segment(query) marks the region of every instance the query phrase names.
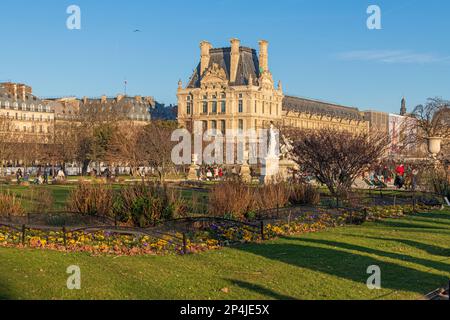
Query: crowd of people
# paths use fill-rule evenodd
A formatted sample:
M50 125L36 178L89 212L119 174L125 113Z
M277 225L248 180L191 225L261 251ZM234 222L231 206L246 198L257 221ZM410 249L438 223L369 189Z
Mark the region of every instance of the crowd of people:
M15 173L17 184L26 183L37 184L35 185L49 184L49 182L62 181L66 181L66 175L62 168L55 169L51 167L49 168L43 168L39 167L34 177L32 171L29 169L23 168L18 168Z
M197 177L199 181L220 181L234 177L239 177L240 173L234 165L230 168L218 166L201 166L197 171ZM252 167L251 169L251 173L253 176Z
M417 167L413 165L406 165L402 163L400 164L386 164L382 165L380 164L373 167L366 173L364 178L369 180L373 185L383 185L387 186L392 185L399 189L413 190L417 190L419 171Z

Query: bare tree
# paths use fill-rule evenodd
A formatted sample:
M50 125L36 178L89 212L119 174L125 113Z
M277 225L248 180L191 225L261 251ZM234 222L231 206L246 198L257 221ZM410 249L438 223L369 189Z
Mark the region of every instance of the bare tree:
M3 170L4 162L13 159L14 150L12 142L12 133L13 128L11 119L10 119L5 115L0 115L0 160L1 166L0 175L3 175Z
M158 173L160 181L163 182L169 170L174 167L171 157L171 152L176 143L171 141L171 136L173 132L177 127L177 123L174 121L153 121L152 123L145 127L137 146L142 150L144 154L143 156L146 162L155 169Z
M439 98L429 98L426 104L417 106L414 110L412 114L417 120L417 125L419 128L420 134L422 139L426 139L432 137L439 137L443 139L444 143L449 143L450 137L450 101Z
M350 190L352 185L357 177L363 174L364 170L371 164L375 162L384 155L389 144L389 140L387 135L382 133L373 133L369 134L368 132L354 133L332 129L323 129L316 131L309 130L307 131L292 129L288 134L292 142L294 158L301 168L307 172L313 175L316 179L327 187L332 195L338 197L344 195Z
M106 159L111 162L126 164L130 166L134 170L142 164L144 163L144 152L139 144L145 128L141 125L133 123L133 121L124 121L117 126L111 137Z

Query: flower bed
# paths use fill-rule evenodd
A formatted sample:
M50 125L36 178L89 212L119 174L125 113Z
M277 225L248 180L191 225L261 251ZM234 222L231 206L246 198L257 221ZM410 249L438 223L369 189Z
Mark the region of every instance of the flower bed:
M46 249L71 252L87 252L96 255L101 254L124 255L152 255L163 254L184 253L184 248L180 239L182 239L182 234L167 235L160 238L156 238L148 236L137 236L120 234L111 232L101 231L90 233L79 231L66 233L55 231L46 232L33 229L28 229L22 245L22 232L9 229L3 226L0 230L0 246L7 247L26 247L38 249ZM198 252L217 248L217 241L210 239L203 240L198 238L196 242L186 240L186 248L188 252Z
M208 250L218 249L225 246L262 241L263 235L259 226L239 225L231 225L217 223L186 235L184 244L182 233L167 234L158 238L145 235L140 236L123 234L105 231L98 231L90 233L81 231L72 232L54 231L46 231L27 229L25 235L25 239L22 239L23 232L5 227L0 227L0 246L7 247L26 247L40 249L46 249L70 252L86 252L96 255L100 254L123 255L150 255L196 253ZM268 223L264 225L264 240L271 239L282 236L322 231L326 229L345 225L351 223L359 218L365 221L376 221L388 218L396 218L413 213L413 206L390 206L388 207L375 207L369 208L363 213L350 212L305 214L287 223ZM426 211L430 207L422 206L416 207L422 211Z

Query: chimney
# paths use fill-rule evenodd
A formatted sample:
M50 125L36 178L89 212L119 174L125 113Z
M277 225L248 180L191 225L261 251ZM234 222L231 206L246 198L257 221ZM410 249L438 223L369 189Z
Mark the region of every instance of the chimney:
M260 68L262 72L267 71L269 71L268 64L268 43L266 40L263 40L259 41L259 60Z
M233 83L236 81L237 71L239 62L240 52L239 53L240 41L234 38L230 40L231 44L230 73L230 82Z
M13 92L14 100L17 100L18 95L17 90L17 84L14 84L13 87Z
M201 54L200 73L200 75L204 75L203 74L208 67L209 66L210 58L210 50L212 47L210 43L206 41L202 41L200 44Z
M22 100L25 101L26 99L26 87L25 85L21 85L20 87L22 96Z

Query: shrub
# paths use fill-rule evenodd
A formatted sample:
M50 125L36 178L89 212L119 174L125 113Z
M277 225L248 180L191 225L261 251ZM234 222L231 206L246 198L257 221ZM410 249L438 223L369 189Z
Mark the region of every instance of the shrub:
M294 205L318 205L320 202L320 193L316 188L309 184L293 184L290 191L289 202Z
M116 198L113 205L113 210L119 221L126 223L131 223L136 226L141 227L147 227L151 225L155 225L157 222L185 216L187 211L185 203L178 192L167 187L152 183L140 183L129 186L124 186L119 193Z
M432 177L432 184L434 191L435 192L440 195L449 199L450 199L450 184L449 177L443 174L442 175L436 174L435 173Z
M257 203L255 200L255 190L244 183L236 180L230 180L218 184L213 187L210 193L208 211L210 215L221 217L226 217L240 220L244 220L246 213L257 209Z
M290 191L287 185L283 183L273 183L275 184L270 184L262 186L258 189L259 201L259 209L265 210L268 209L280 208L284 207L288 204L290 196Z
M20 216L24 214L24 210L20 202L14 194L6 193L0 193L0 217Z
M214 216L225 217L240 220L250 220L255 218L257 210L273 209L279 207L283 207L287 205L289 198L289 189L285 184L281 183L271 184L259 187L252 187L238 180L227 180L225 182L215 185L210 192L209 205L208 213Z
M113 191L110 185L89 184L80 183L77 188L70 193L67 204L67 210L84 215L99 216L112 216L113 198Z

